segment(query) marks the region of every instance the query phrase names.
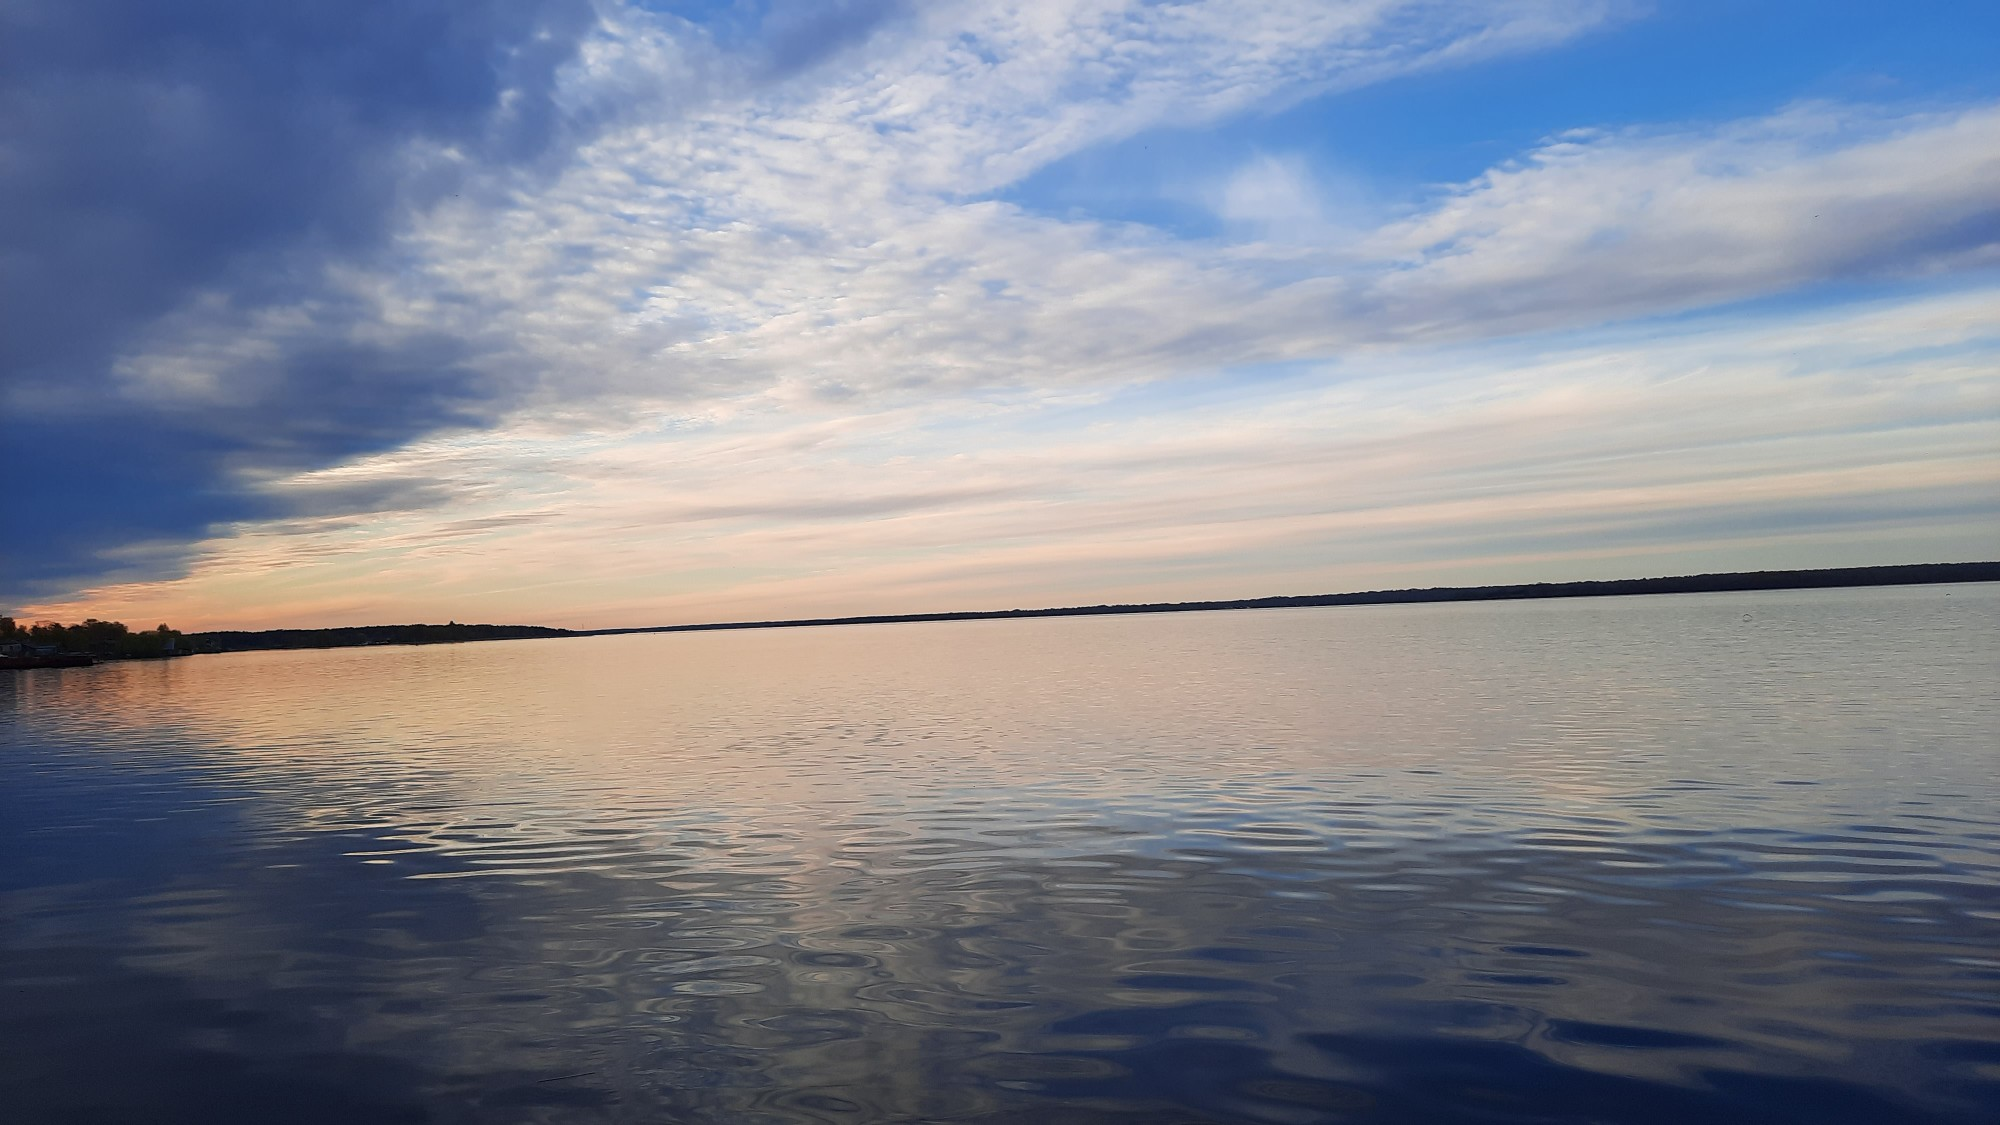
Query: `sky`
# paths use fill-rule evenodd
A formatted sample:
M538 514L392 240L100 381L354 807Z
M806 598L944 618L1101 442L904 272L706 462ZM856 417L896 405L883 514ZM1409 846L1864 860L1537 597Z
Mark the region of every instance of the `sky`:
M459 620L587 627L1300 594L1343 590L2000 558L2000 6L1973 0L1324 0L993 2L862 0L0 0L0 613L205 629Z

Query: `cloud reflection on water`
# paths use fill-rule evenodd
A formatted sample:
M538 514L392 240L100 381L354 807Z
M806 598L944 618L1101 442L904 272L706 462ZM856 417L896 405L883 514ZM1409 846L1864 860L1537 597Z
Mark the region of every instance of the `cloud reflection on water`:
M333 1106L366 1090L432 1120L1063 1120L1091 1121L1972 1120L1997 1097L1980 1045L1994 1039L2000 972L1980 943L2000 918L1989 762L1992 593L1965 588L1635 600L954 625L238 656L17 678L2 714L34 781L10 796L9 819L37 859L66 839L95 843L9 892L9 976L59 981L76 1008L29 1005L6 1024L22 1084L54 1108L177 1103L229 1121L223 1087ZM143 1029L126 1085L98 1090L36 1033L100 1018Z

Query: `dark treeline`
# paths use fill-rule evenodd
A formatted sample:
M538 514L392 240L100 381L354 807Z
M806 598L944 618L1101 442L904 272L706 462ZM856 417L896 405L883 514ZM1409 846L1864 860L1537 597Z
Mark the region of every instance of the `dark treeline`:
M88 619L72 626L46 620L24 627L9 617L0 617L0 647L24 646L30 649L113 658L147 658L186 654L192 650L185 636L163 624L151 631L134 631L122 622Z
M1325 606L1589 597L2000 581L2000 562L1974 562L1805 570L1715 573L1689 576L1472 587L1444 587L1170 603L1114 604L1072 607L719 623L596 630L593 635L932 621L971 620Z
M519 625L417 624L333 628L215 631L183 635L163 625L153 632L133 632L121 623L91 620L71 627L44 621L24 630L10 618L0 618L0 644L15 642L101 656L155 656L181 653L455 643L473 641L740 629L1325 606L1560 598L2000 581L2000 561L1806 570L1739 572L1639 579L1469 587L1444 587L1170 603L1116 604L1070 607L712 623L588 630Z
M216 631L194 634L192 638L203 651L215 652L282 649L307 649L385 645L441 644L474 641L555 637L577 635L569 630L534 626L471 624L450 623L444 625L418 624L310 629L285 629L254 631Z

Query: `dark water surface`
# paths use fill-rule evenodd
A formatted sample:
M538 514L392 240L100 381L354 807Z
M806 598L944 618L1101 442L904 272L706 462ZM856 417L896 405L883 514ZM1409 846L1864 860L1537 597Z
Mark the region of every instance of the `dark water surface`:
M223 656L12 674L0 684L0 1118L10 1122L1502 1122L1991 1123L2000 1113L2000 588L1959 586L875 626Z

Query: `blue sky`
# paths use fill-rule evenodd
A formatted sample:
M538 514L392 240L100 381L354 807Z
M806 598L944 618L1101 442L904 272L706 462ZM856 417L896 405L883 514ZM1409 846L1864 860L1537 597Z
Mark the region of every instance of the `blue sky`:
M584 625L1298 593L1350 588L1993 557L2000 553L2000 84L1988 60L2000 10L1978 3L1627 3L1617 0L899 3L293 3L28 0L0 16L0 314L5 473L0 601L20 614L167 619L187 627L468 618Z
M1603 27L1550 48L1395 77L1379 83L1249 113L1199 128L1163 126L1052 161L998 196L1047 213L1162 225L1195 237L1220 233L1216 215L1189 196L1215 168L1239 164L1259 153L1293 153L1324 175L1356 180L1355 188L1390 207L1431 185L1466 180L1547 138L1576 128L1671 128L1757 116L1797 101L1826 100L1914 110L2000 98L2000 70L1992 63L1992 45L2000 40L2000 7L1970 3L1885 4L1868 0L1680 0L1668 3L1613 6Z

